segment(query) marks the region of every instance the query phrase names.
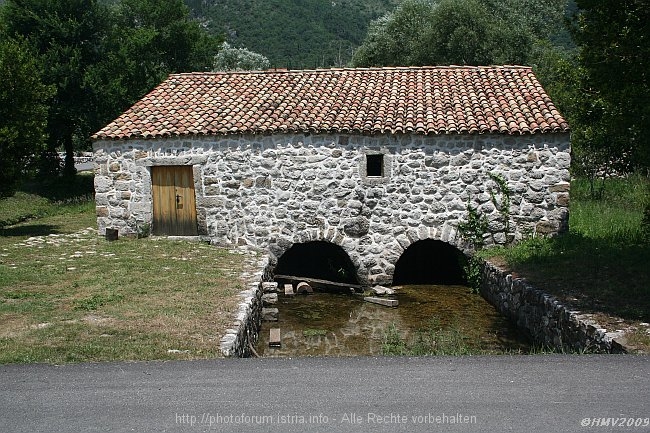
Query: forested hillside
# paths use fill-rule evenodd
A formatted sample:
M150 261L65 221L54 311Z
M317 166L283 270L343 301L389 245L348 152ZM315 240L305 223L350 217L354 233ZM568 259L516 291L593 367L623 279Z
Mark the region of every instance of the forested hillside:
M185 0L194 17L198 18L212 33L223 33L230 44L236 47L244 47L268 57L272 67L297 69L338 66L349 63L354 49L359 46L365 37L369 23L373 20L392 10L401 0Z
M39 169L42 177L53 175L59 168L56 152L66 149L65 174L74 174L74 151L89 149L88 137L172 73L196 71L280 68L300 69L339 66L377 66L529 64L572 127L572 162L575 172L594 176L603 172L621 173L650 168L650 87L647 77L650 55L650 7L647 0L189 0L0 0L0 136L2 155L0 159L0 196L9 195L19 174Z

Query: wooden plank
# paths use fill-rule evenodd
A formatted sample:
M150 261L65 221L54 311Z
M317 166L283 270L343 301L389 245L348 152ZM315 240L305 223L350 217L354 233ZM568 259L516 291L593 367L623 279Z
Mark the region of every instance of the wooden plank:
M164 234L164 221L162 208L164 199L162 194L163 182L163 172L160 167L152 167L151 171L153 211L152 230L152 234L156 235L160 235Z
M176 215L176 234L183 235L193 236L197 235L196 212L194 182L192 166L179 166L175 167L174 180L175 189L174 194L174 204Z
M326 280L307 277L301 276L279 275L274 275L275 280L276 279L293 281L297 281L299 282L303 281L309 283L312 287L320 285L324 285L343 288L347 288L362 289L363 287L357 284L335 282Z
M390 307L397 307L399 303L398 300L381 298L373 297L364 297L364 301Z
M281 332L280 328L271 328L270 331L269 342L269 346L272 347L281 347Z
M174 228L176 224L176 213L174 209L174 185L173 168L165 166L166 167L161 167L162 175L161 194L162 226L163 234L170 235L174 235Z

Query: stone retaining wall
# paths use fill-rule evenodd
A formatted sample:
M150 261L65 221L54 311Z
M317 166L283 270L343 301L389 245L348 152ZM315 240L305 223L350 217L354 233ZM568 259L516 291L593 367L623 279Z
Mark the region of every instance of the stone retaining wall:
M249 248L240 248L234 251L245 256L244 263L244 271L240 278L246 288L239 294L241 301L232 326L221 339L220 346L221 351L224 356L247 357L251 356L251 348L256 344L261 326L262 300L262 281L268 276L263 274L267 268L268 258L255 249Z
M534 343L559 350L574 351L591 351L609 353L623 353L626 349L614 339L623 335L619 332L609 333L598 325L589 315L574 311L563 305L555 298L534 287L521 278L517 278L487 262L483 264L482 274L483 278L481 290L482 296L492 304L504 315L516 323L519 328L527 332L532 339Z

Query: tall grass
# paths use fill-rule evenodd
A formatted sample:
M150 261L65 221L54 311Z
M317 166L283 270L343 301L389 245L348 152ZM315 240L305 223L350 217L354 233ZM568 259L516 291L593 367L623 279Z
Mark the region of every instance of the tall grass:
M650 179L639 175L633 175L626 178L614 178L605 180L602 197L592 197L588 180L580 178L573 181L571 187L570 228L572 232L590 239L603 239L610 242L628 244L640 243L644 242L643 235L642 223L644 209L650 202Z
M456 322L444 328L434 317L426 327L420 329L408 340L403 338L394 324L389 325L384 334L384 338L382 344L382 355L391 355L426 356L433 355L452 355L456 356L486 353L487 351L482 348L479 342L475 341L465 334L460 326Z
M553 238L529 238L509 248L493 248L482 253L486 258L500 257L514 271L524 276L537 285L565 299L575 302L582 311L610 313L628 320L650 320L650 245L642 224L644 210L650 199L650 180L642 176L631 176L626 178L606 179L601 197L592 197L588 180L578 178L571 183L570 233Z

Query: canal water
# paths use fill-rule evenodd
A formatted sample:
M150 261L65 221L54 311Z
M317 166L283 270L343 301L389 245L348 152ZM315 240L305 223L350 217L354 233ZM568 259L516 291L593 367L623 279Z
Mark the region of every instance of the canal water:
M424 340L434 348L436 339L448 338L450 334L472 353L525 353L531 350L527 339L513 324L500 314L478 294L471 293L467 286L432 285L396 286L396 294L388 297L399 301L399 307L388 307L366 302L358 294L318 292L307 295L286 296L280 292L278 302L279 318L278 322L263 322L256 352L263 357L379 355L386 352L386 344L396 336L408 346ZM281 348L269 347L269 332L271 328L281 328Z

